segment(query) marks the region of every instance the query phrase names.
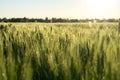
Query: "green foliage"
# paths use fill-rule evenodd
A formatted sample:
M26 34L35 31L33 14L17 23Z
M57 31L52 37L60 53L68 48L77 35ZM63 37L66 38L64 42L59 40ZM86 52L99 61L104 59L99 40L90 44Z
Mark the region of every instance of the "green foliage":
M0 80L120 80L120 55L119 51L120 47L118 41L118 24L116 23L91 23L90 27L89 24L85 23L10 23L0 23Z

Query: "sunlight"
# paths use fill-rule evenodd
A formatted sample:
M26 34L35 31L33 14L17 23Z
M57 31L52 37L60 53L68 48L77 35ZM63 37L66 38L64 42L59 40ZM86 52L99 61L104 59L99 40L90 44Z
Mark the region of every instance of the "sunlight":
M87 0L86 3L88 11L90 14L91 15L93 15L97 17L101 18L109 14L113 14L111 12L114 8L115 6L116 8L116 0Z

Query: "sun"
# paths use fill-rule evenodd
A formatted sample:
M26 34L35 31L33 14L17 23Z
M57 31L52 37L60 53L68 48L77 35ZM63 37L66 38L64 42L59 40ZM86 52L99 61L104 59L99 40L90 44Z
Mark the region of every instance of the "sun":
M93 15L99 18L105 17L107 14L111 14L111 12L114 8L116 5L115 1L117 0L88 0L86 1L87 9L90 15Z

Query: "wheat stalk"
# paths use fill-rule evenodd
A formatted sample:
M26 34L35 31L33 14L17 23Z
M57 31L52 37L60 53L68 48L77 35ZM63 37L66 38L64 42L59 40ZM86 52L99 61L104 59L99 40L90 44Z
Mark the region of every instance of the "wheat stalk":
M119 57L120 51L119 47L120 41L120 18L118 21L118 59Z
M120 18L118 21L118 43L119 45L119 41L120 31Z

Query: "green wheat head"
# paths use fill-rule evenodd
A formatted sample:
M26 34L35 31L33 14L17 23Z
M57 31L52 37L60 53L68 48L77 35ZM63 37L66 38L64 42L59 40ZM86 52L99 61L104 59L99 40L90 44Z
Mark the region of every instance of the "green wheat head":
M118 20L119 22L118 29L118 33L120 33L120 19Z

